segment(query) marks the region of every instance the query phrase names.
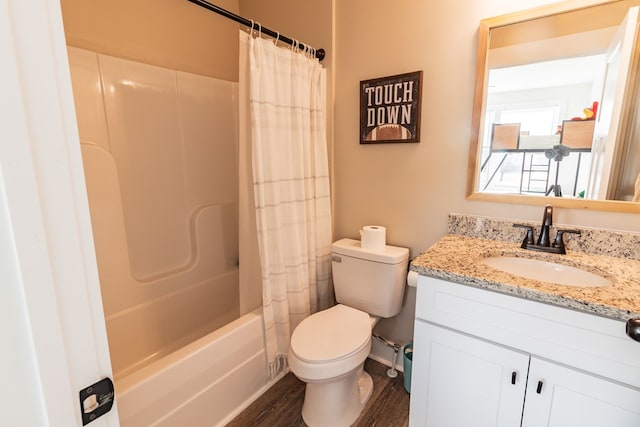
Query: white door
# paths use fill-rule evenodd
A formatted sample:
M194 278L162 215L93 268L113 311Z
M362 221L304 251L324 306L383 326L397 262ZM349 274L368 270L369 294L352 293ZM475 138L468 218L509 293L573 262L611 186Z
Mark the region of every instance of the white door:
M80 151L59 0L0 0L0 299L2 342L0 349L0 376L3 382L0 397L0 426L69 427L82 425L79 391L103 378L111 376L111 370ZM88 424L93 427L118 426L117 409Z
M624 140L625 128L628 121L628 109L632 101L632 93L626 89L631 86L635 72L631 71L637 67L633 60L636 53L636 42L638 31L638 7L632 7L628 12L607 50L603 89L596 120L592 150L592 158L586 197L602 200L613 198L615 190L612 185L616 180L620 153L623 151L621 145Z
M605 379L532 357L531 360L522 427L601 427L605 426L626 427L640 427L640 390L625 386Z
M417 320L415 325L410 414L410 427L432 427L508 427L519 426L521 421L529 360L529 355L524 353Z

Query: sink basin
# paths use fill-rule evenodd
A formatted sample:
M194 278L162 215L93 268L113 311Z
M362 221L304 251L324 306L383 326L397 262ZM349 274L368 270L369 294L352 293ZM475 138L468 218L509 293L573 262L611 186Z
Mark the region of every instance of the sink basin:
M551 262L534 259L517 257L502 256L484 258L483 263L498 270L525 278L561 285L585 287L598 287L611 285L611 281L601 276L579 268Z

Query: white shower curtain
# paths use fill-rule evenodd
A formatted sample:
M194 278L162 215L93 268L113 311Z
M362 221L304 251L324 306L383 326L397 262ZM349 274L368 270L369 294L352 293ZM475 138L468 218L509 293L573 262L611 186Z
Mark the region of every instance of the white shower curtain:
M331 220L325 113L325 71L316 59L288 48L276 47L273 40L252 37L241 31L240 98L240 111L250 123L250 130L241 129L241 139L250 140L253 174L253 187L262 281L264 322L267 356L271 376L275 376L285 367L291 334L299 322L312 313L331 306L333 299L330 276Z

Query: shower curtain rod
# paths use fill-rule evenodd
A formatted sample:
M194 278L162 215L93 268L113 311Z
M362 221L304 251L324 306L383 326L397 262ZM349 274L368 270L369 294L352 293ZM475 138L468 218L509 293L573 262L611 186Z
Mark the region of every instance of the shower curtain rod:
M288 37L281 35L278 33L263 26L258 26L258 23L239 16L207 1L203 0L187 0L190 2L209 10L219 14L236 22L252 28L252 29L259 28L261 32L286 43L290 45L294 45L294 43L302 50L310 47L296 41ZM325 58L325 50L321 48L316 50L315 56L320 62Z

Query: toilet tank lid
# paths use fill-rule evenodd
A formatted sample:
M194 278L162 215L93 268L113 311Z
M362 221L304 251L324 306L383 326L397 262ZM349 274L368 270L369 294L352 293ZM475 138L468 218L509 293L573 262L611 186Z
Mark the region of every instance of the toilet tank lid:
M345 238L334 242L332 246L332 254L336 254L358 258L381 263L392 264L398 264L407 261L409 256L409 249L387 245L379 250L373 250L362 248L359 240L349 239Z

